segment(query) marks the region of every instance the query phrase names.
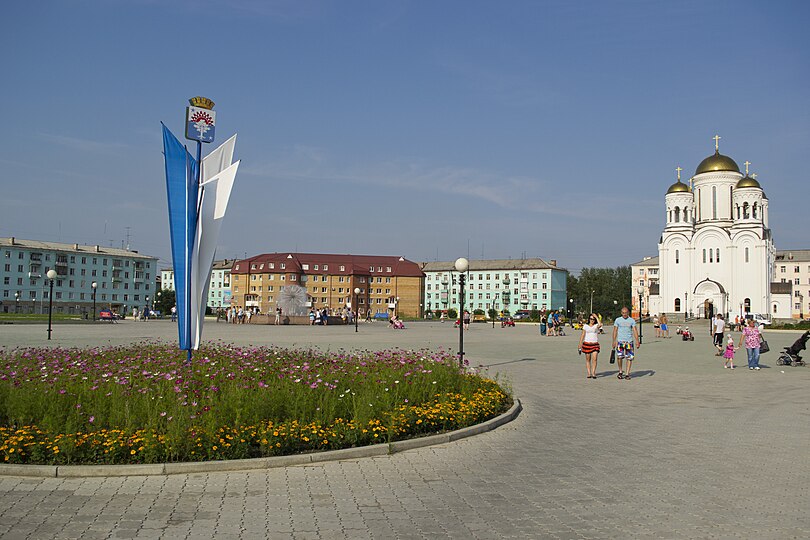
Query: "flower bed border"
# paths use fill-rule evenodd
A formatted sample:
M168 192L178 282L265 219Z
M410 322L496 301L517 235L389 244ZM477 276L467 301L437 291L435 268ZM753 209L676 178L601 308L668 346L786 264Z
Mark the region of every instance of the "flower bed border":
M368 446L302 454L233 460L152 464L116 465L44 465L0 464L0 476L14 476L60 478L93 477L146 476L197 473L243 471L306 465L317 463L387 455L418 448L448 443L493 430L515 419L522 410L521 401L516 398L511 408L503 414L484 422L446 433Z

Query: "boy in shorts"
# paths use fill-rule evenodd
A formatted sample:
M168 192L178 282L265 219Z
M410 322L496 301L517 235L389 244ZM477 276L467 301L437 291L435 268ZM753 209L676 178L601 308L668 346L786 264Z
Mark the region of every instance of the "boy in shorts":
M640 345L635 320L629 316L629 308L623 307L621 311L621 316L614 321L613 342L613 348L615 349L619 372L617 376L618 379L631 380L630 374L632 363L634 356L634 343L637 349ZM622 367L623 360L627 360L627 367L626 372L623 372Z

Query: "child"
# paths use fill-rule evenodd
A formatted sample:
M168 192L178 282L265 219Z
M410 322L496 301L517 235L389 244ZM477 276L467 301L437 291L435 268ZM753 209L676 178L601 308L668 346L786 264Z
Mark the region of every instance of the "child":
M735 350L733 339L729 333L727 344L725 350L723 354L724 359L724 368L735 369L733 361Z

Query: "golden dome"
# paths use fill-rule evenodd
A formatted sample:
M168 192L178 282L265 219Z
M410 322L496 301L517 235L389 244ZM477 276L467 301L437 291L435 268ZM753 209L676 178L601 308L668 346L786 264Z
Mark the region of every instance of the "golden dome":
M689 186L679 180L677 182L671 185L667 191L667 194L685 192L687 193L690 192Z
M695 175L697 175L708 172L719 171L727 171L740 172L738 166L734 160L727 156L723 155L716 151L715 154L704 159L697 167Z
M738 181L736 185L736 189L743 188L757 188L761 189L761 186L757 180L748 176L746 176Z

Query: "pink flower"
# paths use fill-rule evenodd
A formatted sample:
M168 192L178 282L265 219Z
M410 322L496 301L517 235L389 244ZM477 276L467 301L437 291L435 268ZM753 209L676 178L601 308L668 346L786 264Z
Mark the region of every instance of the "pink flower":
M88 420L90 422L88 423L93 423L95 419L95 417L94 416L90 416Z

